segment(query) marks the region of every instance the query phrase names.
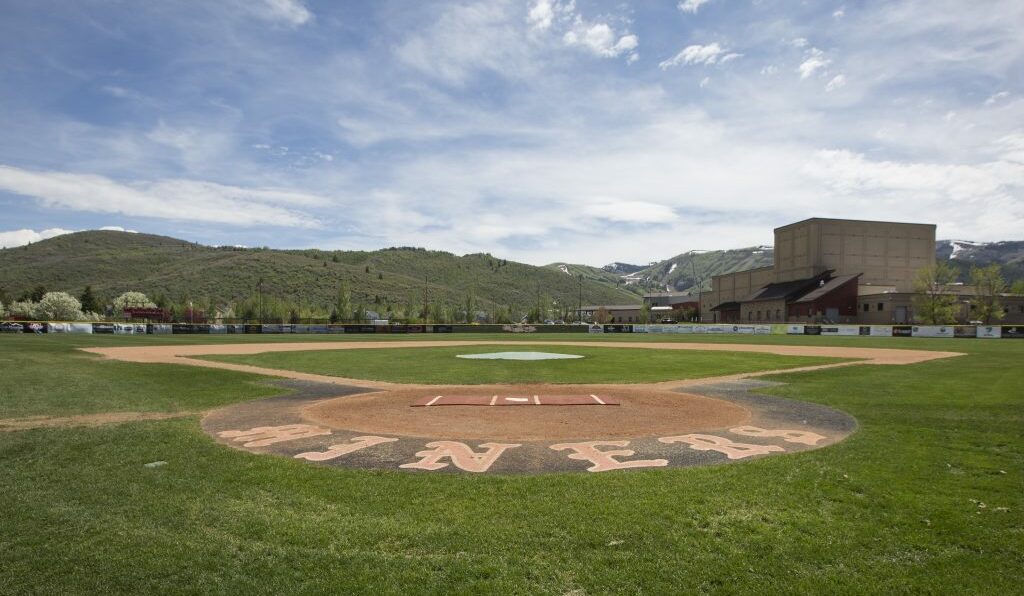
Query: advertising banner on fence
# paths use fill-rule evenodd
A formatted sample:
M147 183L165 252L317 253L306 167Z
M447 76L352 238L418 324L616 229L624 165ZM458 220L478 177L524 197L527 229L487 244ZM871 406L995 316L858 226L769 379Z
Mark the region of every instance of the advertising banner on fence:
M1001 328L997 326L978 326L976 333L976 337L981 338L1001 338Z
M226 334L228 331L227 326L222 324L210 324L209 327L209 334Z
M917 337L930 337L934 338L945 337L955 337L954 328L951 326L912 326L912 336Z
M893 337L893 326L878 325L874 325L869 327L869 335L875 337Z
M48 323L48 332L51 333L87 334L92 334L92 323Z
M799 324L792 324L787 326L786 334L801 335L805 334L805 325Z
M954 329L954 336L958 338L973 338L977 337L977 328L972 326L955 326Z
M133 335L137 334L142 335L146 333L146 324L124 323L115 323L113 326L113 333L117 335Z
M148 333L155 334L173 334L173 329L171 324L150 324L147 329Z
M820 331L820 335L835 336L857 336L861 334L859 326L847 325L822 325Z
M1001 329L1001 338L1015 338L1019 339L1024 338L1024 326L1003 326Z

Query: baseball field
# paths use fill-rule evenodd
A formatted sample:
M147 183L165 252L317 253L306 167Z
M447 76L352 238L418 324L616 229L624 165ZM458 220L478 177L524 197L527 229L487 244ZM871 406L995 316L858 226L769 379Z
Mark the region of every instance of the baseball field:
M777 336L608 336L540 337L474 334L429 337L203 336L0 335L0 593L512 593L575 594L636 593L1019 593L1024 551L1024 342L960 339ZM493 353L559 354L552 360L491 360Z

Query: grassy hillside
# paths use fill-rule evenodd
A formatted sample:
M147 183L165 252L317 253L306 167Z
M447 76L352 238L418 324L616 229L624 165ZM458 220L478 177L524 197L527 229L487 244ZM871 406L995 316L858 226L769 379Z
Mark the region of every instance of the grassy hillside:
M557 271L563 275L577 279L582 276L585 281L591 281L626 291L633 295L634 303L644 291L639 285L632 283L619 274L605 269L585 265L565 263L553 263L545 266L546 268Z
M465 304L467 294L474 294L479 309L485 310L513 306L522 311L535 305L539 296L568 306L578 303L580 290L579 280L556 270L507 261L483 253L459 257L445 252L409 248L389 249L369 252L305 250L295 251L207 247L163 236L106 231L91 231L65 235L27 246L0 250L0 290L13 299L37 286L79 294L88 285L106 301L126 290L139 290L152 297L162 295L179 304L194 300L216 305L236 302L254 296L258 279L263 279L263 294L314 307L330 308L343 284L352 292L351 303L373 306L422 307L425 287L429 302L452 306ZM582 283L583 302L611 303L638 302L635 294L586 278Z

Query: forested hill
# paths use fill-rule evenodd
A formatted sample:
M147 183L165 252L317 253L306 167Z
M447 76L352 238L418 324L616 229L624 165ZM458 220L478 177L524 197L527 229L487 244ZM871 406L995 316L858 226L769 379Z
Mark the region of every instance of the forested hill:
M280 299L315 310L329 312L343 286L350 292L352 305L363 305L378 312L400 315L422 309L425 297L431 304L462 308L471 295L478 309L489 312L504 309L523 313L541 301L555 305L551 314L578 305L581 289L583 303L639 303L638 295L592 279L579 279L556 270L504 260L487 254L458 255L415 248L395 248L372 251L277 250L204 246L168 237L109 231L88 231L60 236L30 245L0 250L0 300L7 302L41 285L48 290L66 291L78 296L88 284L103 302L125 291L136 290L169 304L183 305L192 300L208 308L234 304L255 297L258 280L263 279L263 297Z

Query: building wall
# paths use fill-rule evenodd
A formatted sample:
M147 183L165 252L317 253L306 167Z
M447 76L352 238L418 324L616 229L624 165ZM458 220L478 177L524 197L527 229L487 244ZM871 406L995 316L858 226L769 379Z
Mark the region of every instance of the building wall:
M818 322L827 321L832 323L849 324L858 323L858 286L855 278L813 301L789 304L788 319L793 322ZM835 309L834 316L830 316L829 309Z
M934 263L936 225L825 219L814 218L775 229L775 282L782 282L811 277L829 269L835 270L837 275L863 273L860 283L874 285L893 285L900 291L912 291L914 276L919 269Z
M857 322L863 324L893 324L898 323L896 315L900 307L905 308L908 315L905 325L914 323L913 312L913 293L887 293L858 297ZM1015 325L1024 324L1024 296L1003 296L999 299L1004 311L1003 318L991 323ZM972 297L968 295L961 295L956 300L956 315L957 323L966 324L977 319L977 315L972 311L970 304ZM864 310L864 304L868 304L868 310Z
M769 322L781 323L786 321L786 306L784 298L776 300L770 300L742 303L740 309L740 322L746 323L749 322L764 323Z
M715 322L715 314L710 309L724 302L737 301L742 300L761 287L773 281L774 272L772 267L762 267L713 277L711 291L701 293L701 322Z

